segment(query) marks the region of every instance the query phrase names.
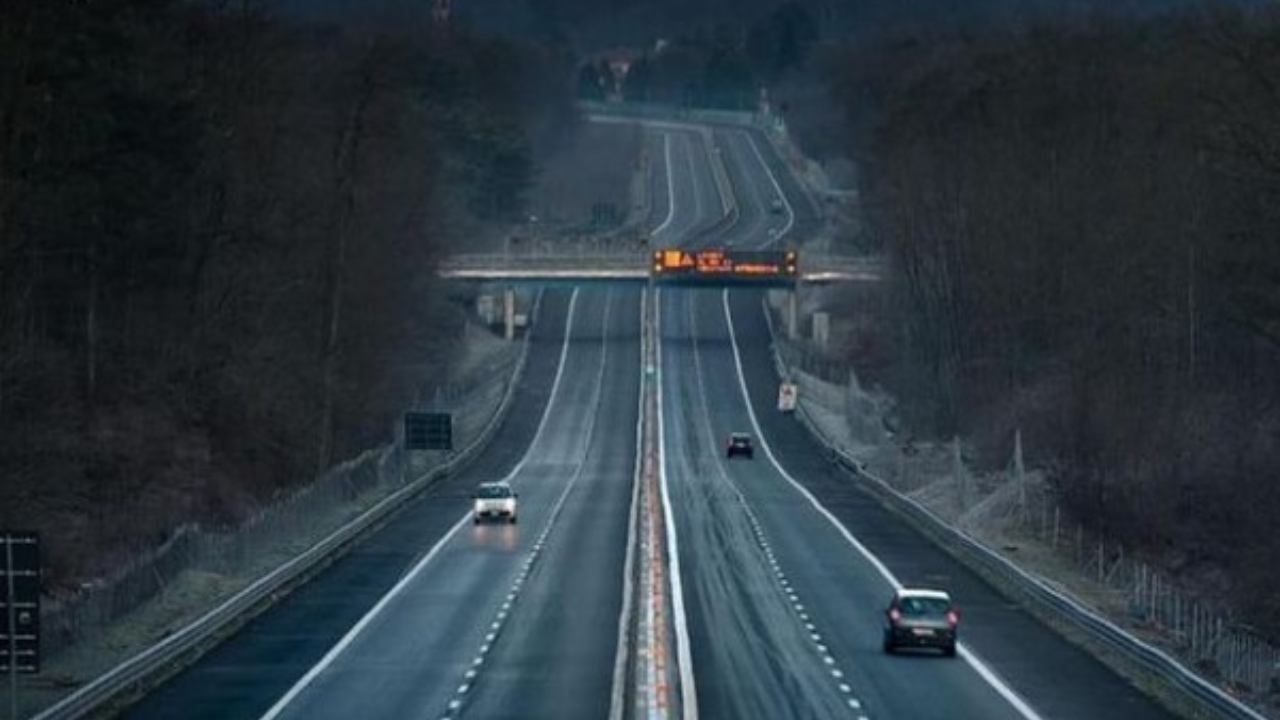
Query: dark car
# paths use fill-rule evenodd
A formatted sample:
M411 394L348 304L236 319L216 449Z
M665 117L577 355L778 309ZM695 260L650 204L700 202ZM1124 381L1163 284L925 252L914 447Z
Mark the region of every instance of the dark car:
M732 458L739 455L744 456L749 459L753 458L754 453L751 436L745 433L732 433L728 439L726 447L726 458Z
M895 593L886 612L886 624L884 629L883 648L886 653L893 653L899 648L937 648L946 656L955 656L959 614L949 595L943 591L918 589L900 589Z

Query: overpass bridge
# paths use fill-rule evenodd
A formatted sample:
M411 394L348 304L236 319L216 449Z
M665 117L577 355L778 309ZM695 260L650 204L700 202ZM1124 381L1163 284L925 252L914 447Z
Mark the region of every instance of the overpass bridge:
M753 286L788 290L787 332L794 335L798 324L797 290L799 286L854 282L878 282L882 276L882 259L868 256L802 255L796 250L747 250L732 248L667 249L649 251L627 251L556 253L457 254L443 259L437 273L444 279L504 284L505 335L509 339L514 336L514 286L521 284L643 283L648 284L720 287L729 286Z
M443 259L438 270L439 277L455 280L519 284L614 282L725 285L747 284L786 288L799 284L823 284L853 282L879 282L883 273L883 260L874 256L800 255L795 251L749 251L718 249L683 250L693 261L686 269L664 261L675 250L606 252L456 254ZM749 255L751 260L778 265L779 272L762 271L755 262L751 271L743 272L734 259ZM791 253L794 259L795 272L785 272L785 253ZM780 255L782 259L754 257L761 254ZM716 256L732 264L707 262Z

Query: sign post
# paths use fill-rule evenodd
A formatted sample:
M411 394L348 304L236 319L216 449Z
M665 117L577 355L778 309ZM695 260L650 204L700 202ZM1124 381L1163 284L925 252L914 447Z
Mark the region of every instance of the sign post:
M0 670L9 674L10 716L15 720L18 716L18 673L33 674L39 672L39 611L40 573L38 536L32 532L0 532L0 542L3 546L3 552L0 556L3 560L2 573L5 580L0 588L3 592L4 625L0 640Z
M448 453L453 450L452 437L452 417L450 413L428 412L407 412L404 416L404 461L402 465L402 483L406 483L411 475L417 471L416 466L423 458L419 451L427 451L436 450Z
M12 720L18 720L17 698L18 694L17 671L16 611L15 602L14 562L12 548L12 544L6 535L5 550L5 564L6 590L5 599L7 622L6 622L8 641L7 660L10 682L10 716Z

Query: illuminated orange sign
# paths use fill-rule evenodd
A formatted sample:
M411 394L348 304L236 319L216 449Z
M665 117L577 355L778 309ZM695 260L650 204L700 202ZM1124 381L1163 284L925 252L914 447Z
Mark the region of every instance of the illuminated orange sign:
M715 248L691 250L671 249L658 250L654 254L653 271L655 275L675 275L695 280L697 276L718 275L729 275L734 277L767 279L774 278L784 279L795 276L797 272L797 255L795 251L772 251Z

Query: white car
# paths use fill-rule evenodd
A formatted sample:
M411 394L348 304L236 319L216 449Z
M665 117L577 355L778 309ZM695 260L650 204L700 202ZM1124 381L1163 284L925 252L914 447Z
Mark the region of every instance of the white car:
M503 519L512 524L517 523L517 500L518 496L506 482L488 482L479 484L474 497L473 523L478 525L482 520L490 518L497 520Z

